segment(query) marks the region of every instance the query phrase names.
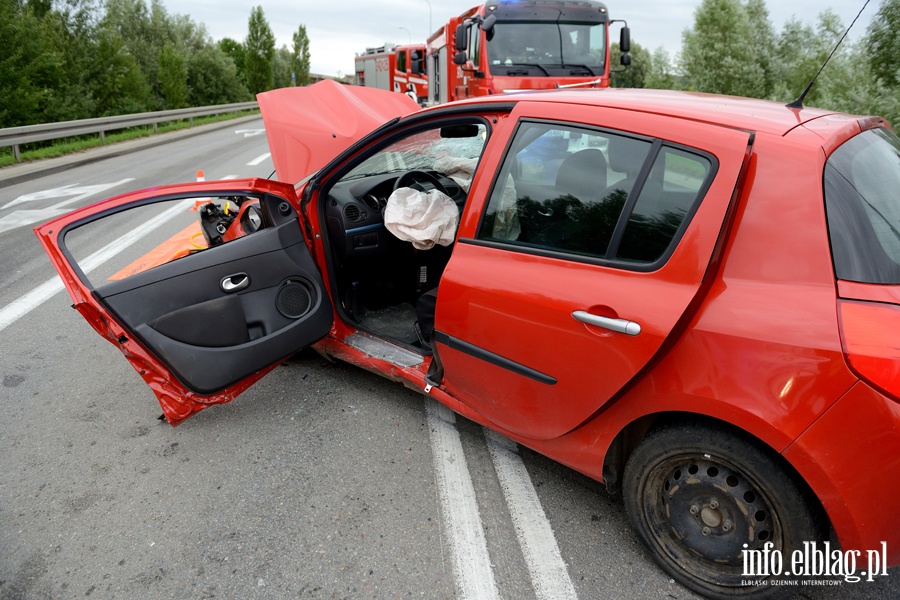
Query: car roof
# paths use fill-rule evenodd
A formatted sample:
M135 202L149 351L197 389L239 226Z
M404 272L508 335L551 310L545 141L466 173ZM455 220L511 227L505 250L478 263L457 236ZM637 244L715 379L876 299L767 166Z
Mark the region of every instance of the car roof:
M624 88L592 89L575 89L531 91L502 94L463 101L454 104L486 102L542 102L576 104L604 107L663 115L715 124L731 128L783 136L796 127L812 120L837 113L815 108L791 109L784 103L756 99L691 92Z

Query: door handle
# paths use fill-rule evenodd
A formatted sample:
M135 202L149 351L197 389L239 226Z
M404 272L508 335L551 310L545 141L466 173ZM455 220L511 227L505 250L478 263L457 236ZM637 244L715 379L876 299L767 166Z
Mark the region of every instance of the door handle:
M222 290L227 293L236 292L249 286L250 282L249 276L245 273L237 273L222 279L220 285Z
M640 334L641 330L641 326L635 322L623 319L603 317L579 310L572 313L573 318L581 322L628 335L633 336Z

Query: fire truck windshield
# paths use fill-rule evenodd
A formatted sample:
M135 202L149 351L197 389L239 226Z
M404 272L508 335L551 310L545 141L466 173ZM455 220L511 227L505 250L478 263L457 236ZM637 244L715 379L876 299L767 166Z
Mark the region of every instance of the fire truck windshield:
M606 44L604 23L581 23L529 22L496 22L486 49L491 72L495 75L541 75L545 76L572 75L601 75L605 61Z

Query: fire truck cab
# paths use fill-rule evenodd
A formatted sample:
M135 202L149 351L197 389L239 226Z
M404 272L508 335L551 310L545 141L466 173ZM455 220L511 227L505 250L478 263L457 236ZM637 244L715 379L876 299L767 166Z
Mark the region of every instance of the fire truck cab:
M355 85L370 87L407 94L423 106L426 102L428 85L424 67L425 44L416 44L397 46L391 43L378 47L367 48L364 52L357 55L355 59Z
M486 4L472 8L457 17L452 18L428 39L426 53L428 80L428 104L438 104L469 97L524 90L579 86L608 87L610 71L609 44L609 27L611 22L606 5L594 0L489 0ZM623 52L622 65L630 64L630 33L627 24L621 28L620 47Z

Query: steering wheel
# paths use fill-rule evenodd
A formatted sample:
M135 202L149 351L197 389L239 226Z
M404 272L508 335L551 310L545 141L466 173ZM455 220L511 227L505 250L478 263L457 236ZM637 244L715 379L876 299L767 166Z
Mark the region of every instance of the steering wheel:
M438 178L425 171L417 170L411 170L406 172L396 180L393 188L394 190L404 187L409 187L425 193L431 189L435 189L452 198L448 191Z

